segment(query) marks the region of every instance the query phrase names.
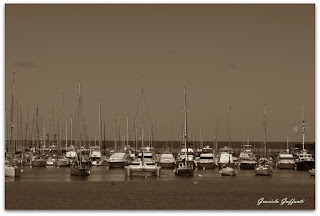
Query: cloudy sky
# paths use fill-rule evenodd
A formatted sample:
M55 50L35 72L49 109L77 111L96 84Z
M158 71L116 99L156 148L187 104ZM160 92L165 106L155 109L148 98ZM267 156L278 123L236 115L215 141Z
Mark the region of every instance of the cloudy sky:
M228 110L231 105L231 117L232 139L241 141L243 132L254 141L261 141L263 137L263 104L266 104L268 141L285 141L288 134L291 141L299 141L302 135L293 132L293 128L301 122L301 105L305 107L305 118L309 126L306 137L307 141L315 141L315 54L314 5L6 5L5 37L6 53L6 109L10 109L10 100L12 75L15 71L15 98L23 113L23 121L26 121L27 108L31 111L38 98L40 115L50 131L53 106L58 113L62 100L62 92L65 92L65 116L74 115L77 105L78 80L82 85L84 115L88 122L91 139L97 134L98 104L100 99L102 104L102 119L106 122L107 138L113 140L115 113L121 129L121 134L125 134L126 117L128 114L131 129L138 104L142 73L150 117L156 131L156 140L170 138L170 124L173 128L173 139L177 139L181 133L181 125L183 105L183 88L187 87L188 103L189 131L195 139L199 139L200 127L205 140L212 140L214 136L214 123L218 117L218 140L228 140Z

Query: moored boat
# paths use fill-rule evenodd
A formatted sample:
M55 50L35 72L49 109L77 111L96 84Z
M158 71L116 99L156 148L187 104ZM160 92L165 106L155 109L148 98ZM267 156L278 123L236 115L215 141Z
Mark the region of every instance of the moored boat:
M205 146L202 150L202 154L201 154L199 159L197 163L198 168L203 169L212 169L216 167L215 160L214 149L209 146Z
M160 156L159 165L163 168L174 168L175 166L175 159L171 151L167 150L163 152Z
M113 153L107 161L109 166L109 168L124 168L125 166L130 164L132 160L131 157L131 152L128 150L118 150Z

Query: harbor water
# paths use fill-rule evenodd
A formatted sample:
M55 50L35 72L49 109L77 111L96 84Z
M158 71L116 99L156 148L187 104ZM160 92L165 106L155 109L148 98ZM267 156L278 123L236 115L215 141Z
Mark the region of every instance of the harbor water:
M161 177L149 176L136 176L126 177L123 169L109 169L104 166L91 168L91 175L86 177L70 176L69 168L56 167L40 168L34 168L24 167L24 171L20 178L5 178L5 209L106 209L179 209L183 210L188 209L315 209L315 178L310 176L309 172L290 170L274 170L272 176L256 176L253 170L239 170L237 177L221 176L218 170L196 170L193 177L187 177L175 176L173 169L161 169ZM280 203L285 199L289 200L302 201L299 203ZM262 199L271 202L258 204Z

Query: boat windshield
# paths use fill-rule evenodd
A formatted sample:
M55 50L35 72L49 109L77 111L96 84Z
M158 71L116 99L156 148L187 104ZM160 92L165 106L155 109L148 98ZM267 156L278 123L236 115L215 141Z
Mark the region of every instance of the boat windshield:
M203 156L201 157L200 155L200 159L215 159L211 156Z

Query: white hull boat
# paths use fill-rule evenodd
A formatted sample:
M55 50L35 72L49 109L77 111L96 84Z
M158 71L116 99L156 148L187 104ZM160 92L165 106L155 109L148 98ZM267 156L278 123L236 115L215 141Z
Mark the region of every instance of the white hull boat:
M130 176L135 173L137 173L141 175L145 175L149 174L154 175L160 177L161 167L156 165L153 163L146 163L142 161L135 161L137 162L132 162L130 165L125 167L125 172L126 176Z
M236 176L238 172L238 171L231 167L224 167L226 168L222 168L219 172L221 175L222 176Z
M5 177L20 177L20 168L16 167L18 166L5 165Z
M262 175L267 176L271 175L272 171L270 167L268 166L258 166L255 170L255 174L258 175Z

